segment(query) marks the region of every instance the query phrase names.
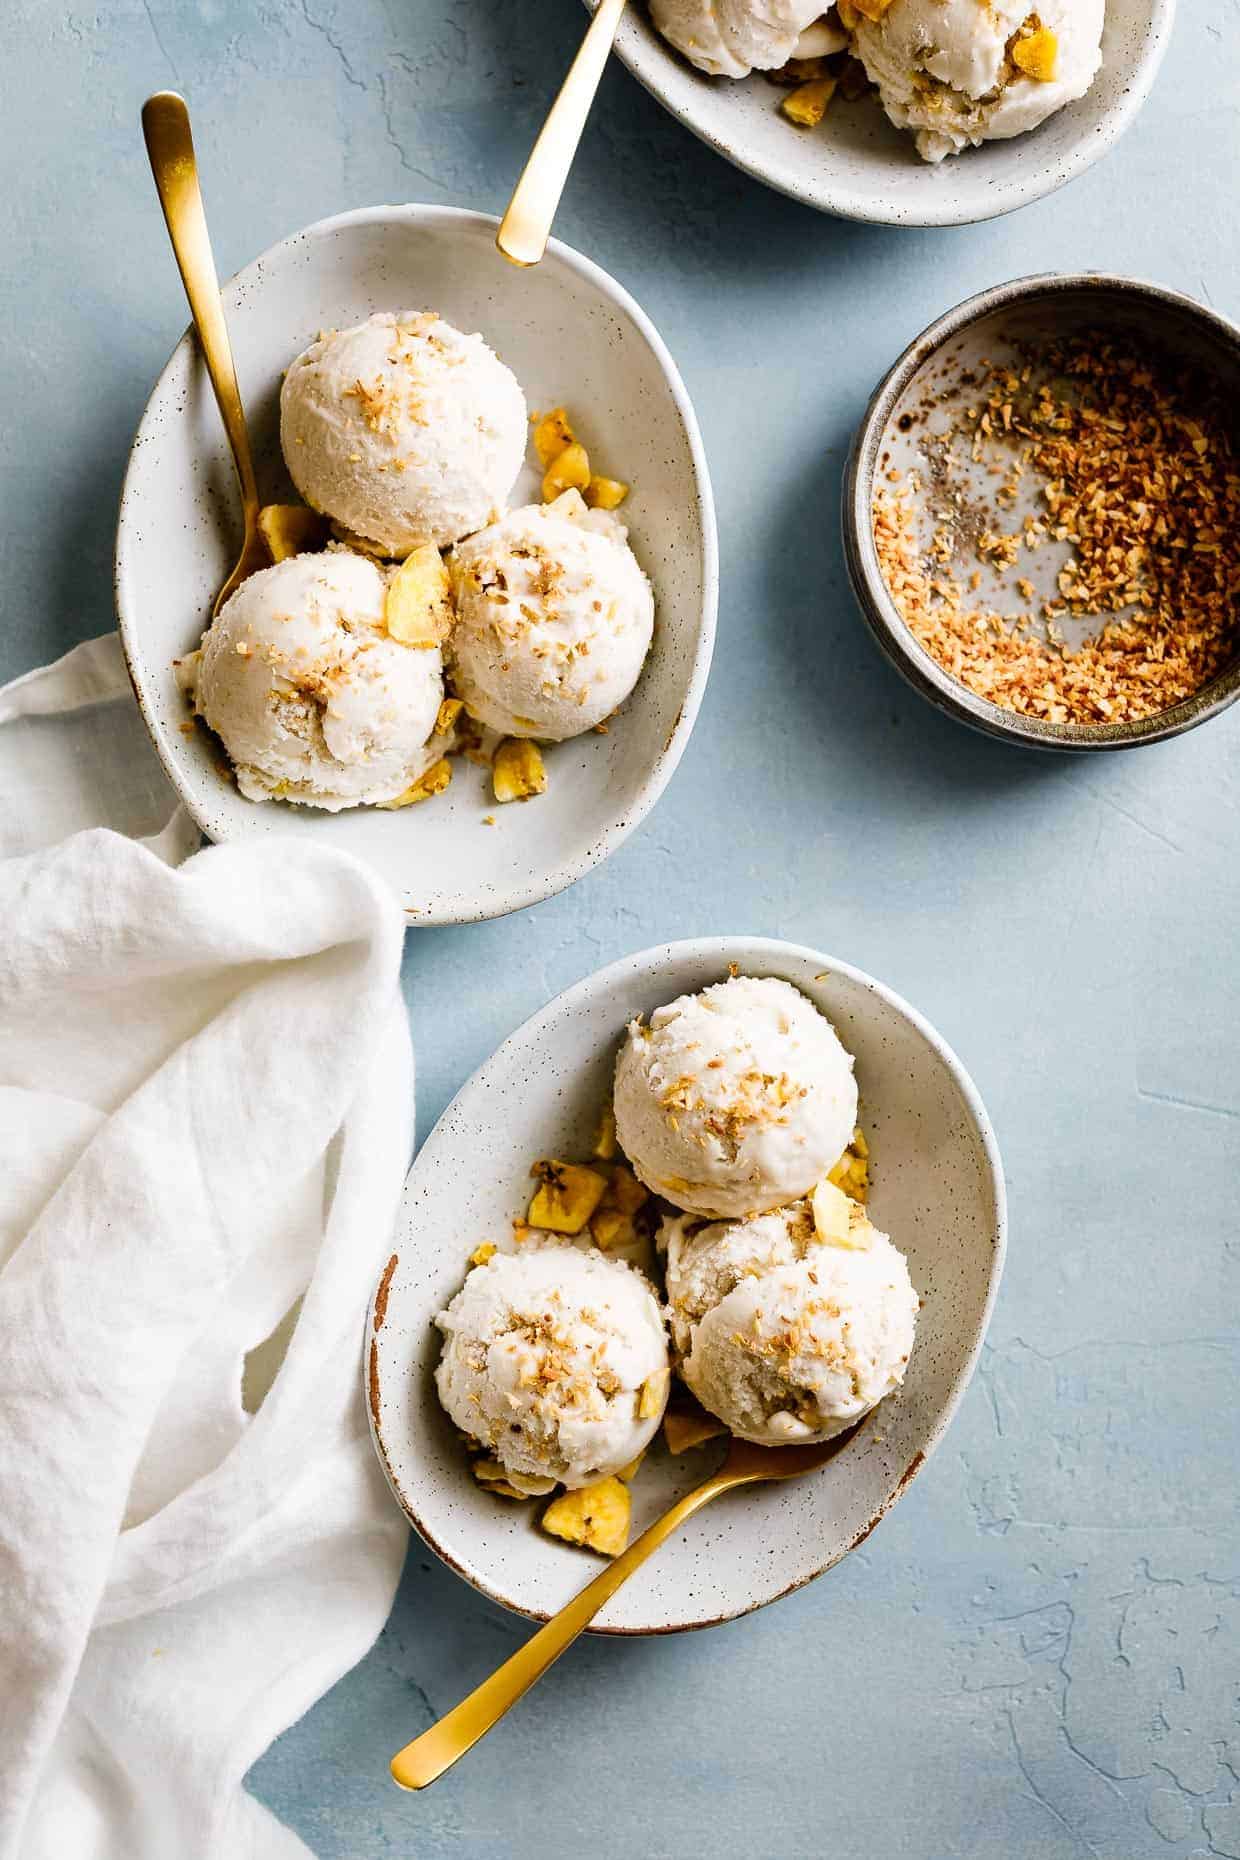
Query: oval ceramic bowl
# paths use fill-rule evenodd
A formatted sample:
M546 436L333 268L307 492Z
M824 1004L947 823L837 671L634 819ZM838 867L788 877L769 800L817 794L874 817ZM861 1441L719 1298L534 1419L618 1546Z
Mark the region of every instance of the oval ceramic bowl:
M443 207L412 205L368 208L323 221L273 247L224 288L224 299L265 500L292 497L277 438L281 371L321 329L356 322L378 309L435 308L465 331L481 330L520 379L531 409L566 404L600 468L634 484L623 512L635 551L654 584L657 606L656 640L638 685L606 736L590 733L550 753L548 792L531 805L495 807L482 771L461 760L448 793L407 811L357 809L335 815L279 803L250 803L220 771L218 746L202 731L183 731L187 710L174 682L173 660L197 645L214 596L239 552L239 508L233 472L214 402L192 338L183 337L154 389L136 436L122 495L116 553L116 593L122 639L139 704L165 768L200 827L215 841L308 833L360 856L390 882L414 924L458 922L497 916L557 893L610 854L653 806L681 756L695 719L712 654L717 597L717 552L712 494L697 422L674 363L646 315L619 285L589 260L555 242L539 267L520 272L498 257L493 218ZM532 463L514 492L514 502L538 498Z
M1013 340L1043 340L1083 330L1108 331L1195 366L1216 384L1219 407L1240 407L1240 328L1186 296L1140 280L1097 274L1048 274L1005 283L972 297L930 325L896 362L875 391L854 439L844 479L842 517L846 563L863 615L882 650L910 684L938 708L986 734L1040 749L1089 752L1123 749L1163 740L1206 721L1240 698L1240 651L1229 667L1191 697L1141 721L1092 725L1056 723L1011 712L973 693L937 663L910 631L891 600L877 559L871 514L877 472L925 467L923 407L927 390L987 359L1001 360ZM1022 563L1039 600L1055 595L1062 555L1045 549ZM971 493L984 503L990 495L983 466Z
M986 220L1040 199L1076 177L1109 150L1133 120L1153 85L1171 30L1175 0L1107 0L1103 66L1090 92L1030 135L987 145L931 168L917 157L911 138L891 126L872 96L847 105L836 100L822 126L810 132L792 126L778 110L782 92L759 74L739 83L706 77L683 60L654 30L643 0L633 0L617 37L618 54L644 87L710 147L756 179L819 210L854 220L915 226L945 226Z
M461 1284L474 1245L501 1235L528 1204L530 1164L541 1155L588 1155L624 1026L631 1017L739 971L782 977L803 990L832 1020L856 1060L864 1128L873 1142L872 1216L906 1253L923 1306L906 1383L816 1476L727 1496L693 1519L624 1585L597 1619L598 1631L636 1634L704 1627L758 1608L821 1574L865 1538L900 1495L943 1435L975 1365L999 1283L1005 1236L1005 1192L996 1143L978 1095L957 1058L915 1010L867 975L814 951L779 942L736 937L677 943L631 956L577 983L514 1033L463 1088L433 1129L410 1174L390 1259L369 1315L365 1355L368 1405L378 1452L399 1503L431 1547L479 1590L509 1608L541 1620L560 1609L596 1571L597 1559L546 1537L537 1526L538 1503L513 1506L486 1495L473 1480L463 1445L438 1405L432 1379L440 1348L433 1320ZM723 1453L717 1441L673 1461L657 1441L633 1485L635 1533L709 1473Z

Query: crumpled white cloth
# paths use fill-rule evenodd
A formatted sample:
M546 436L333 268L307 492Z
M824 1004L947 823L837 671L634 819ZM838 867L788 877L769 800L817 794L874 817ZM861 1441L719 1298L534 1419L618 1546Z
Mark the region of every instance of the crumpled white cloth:
M114 642L100 641L0 694L0 1060L0 1857L11 1860L285 1860L308 1850L242 1789L243 1775L268 1744L365 1653L388 1615L407 1538L368 1441L360 1375L364 1310L387 1249L412 1138L412 1054L397 982L404 925L395 901L357 861L299 840L205 850L171 866L198 839L181 814L163 824L174 798L141 732ZM127 832L153 834L160 853L96 824L105 808ZM89 830L29 851L85 820Z

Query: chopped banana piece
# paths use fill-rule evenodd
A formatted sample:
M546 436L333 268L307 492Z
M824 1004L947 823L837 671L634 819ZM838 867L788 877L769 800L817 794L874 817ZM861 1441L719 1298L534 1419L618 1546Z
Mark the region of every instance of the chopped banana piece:
M440 646L450 633L455 618L452 604L448 571L439 550L431 543L415 548L392 576L386 592L384 611L389 637L407 646L427 649Z
M574 487L570 487L559 495L549 508L563 517L576 521L584 515L587 508L581 491Z
M811 1207L817 1236L823 1241L847 1244L850 1224L850 1201L841 1188L826 1178L818 1183L811 1196Z
M830 1179L836 1182L851 1199L861 1204L865 1203L868 1195L867 1166L864 1160L856 1157L846 1159L845 1163L837 1166L837 1171L832 1171Z
M561 406L538 418L533 435L535 449L544 469L561 453L576 442L565 408Z
M1012 61L1024 74L1039 82L1052 82L1056 77L1058 62L1058 40L1054 31L1040 27L1028 35L1017 39L1011 47Z
M542 755L536 744L525 738L505 738L495 752L492 768L493 791L496 801L502 803L528 799L546 791L546 774Z
M827 1179L841 1189L855 1202L864 1205L868 1198L869 1146L861 1132L857 1128L850 1146L829 1173Z
M643 1420L654 1418L660 1414L665 1405L670 1383L670 1370L664 1368L648 1377L643 1383L638 1393L637 1418Z
M603 476L594 473L590 478L584 490L584 501L590 507L609 511L618 508L629 495L630 486L626 483Z
M507 1476L507 1483L516 1489L522 1497L545 1497L556 1489L557 1482L553 1477L526 1475L509 1472Z
M394 559L392 553L381 545L352 531L336 520L332 520L330 528L334 538L355 552L366 555L377 561L384 562Z
M497 1248L495 1243L487 1241L480 1244L469 1256L469 1265L478 1266L484 1264L497 1253Z
M626 1165L618 1164L608 1172L606 1192L590 1224L592 1235L598 1245L605 1250L616 1243L628 1243L639 1238L634 1228L633 1217L649 1200L649 1192Z
M655 1284L660 1278L654 1234L656 1220L643 1219L608 1205L606 1197L589 1223L591 1238L602 1251L636 1268Z
M621 1164L614 1167L609 1174L604 1205L617 1208L626 1215L634 1214L650 1199L650 1192L627 1166Z
M532 1478L510 1473L498 1460L484 1457L474 1461L471 1466L474 1477L488 1493L517 1501L544 1496L554 1488L555 1480Z
M463 703L461 699L445 697L440 704L432 734L438 736L448 736L455 728L463 709Z
M627 1484L632 1482L638 1471L645 1457L646 1450L644 1449L625 1466L620 1468L615 1476Z
M617 1147L616 1123L613 1109L607 1105L601 1114L592 1152L595 1158L609 1162L615 1156Z
M398 810L421 802L446 790L452 778L452 767L447 758L439 758L424 775L393 800L378 805L386 811Z
M631 1499L627 1487L616 1477L610 1476L589 1487L564 1493L547 1507L541 1521L543 1530L568 1542L582 1545L612 1557L619 1555L627 1545L631 1516Z
M782 100L781 108L786 117L798 126L812 128L821 123L836 86L836 79L827 77L810 80L788 93Z
M590 483L591 475L588 455L584 447L574 441L555 457L548 466L542 482L542 498L545 503L552 503L564 492L571 489L584 493Z
M858 1204L827 1177L812 1191L811 1204L816 1232L823 1242L849 1250L869 1250L874 1230Z
M670 1453L675 1457L706 1441L724 1434L728 1431L722 1421L701 1409L684 1409L679 1407L665 1412L662 1425L665 1442Z
M629 1217L617 1208L602 1208L590 1219L590 1232L598 1246L604 1250L623 1237L627 1237L630 1227Z
M321 549L328 533L326 521L315 511L300 505L268 505L259 510L258 525L274 564L296 555Z
M528 1213L529 1225L553 1232L574 1235L582 1232L597 1208L607 1187L606 1179L598 1172L586 1166L565 1163L554 1160L543 1160L536 1164L533 1173L541 1183L531 1202Z
M821 55L804 58L792 58L776 71L768 74L773 81L782 83L786 81L790 87L815 79L830 75L827 56Z

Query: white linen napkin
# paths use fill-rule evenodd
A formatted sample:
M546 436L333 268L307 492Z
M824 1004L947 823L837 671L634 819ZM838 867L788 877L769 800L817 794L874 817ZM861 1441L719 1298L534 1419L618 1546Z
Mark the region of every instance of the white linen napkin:
M199 852L176 869L147 847L97 825L103 809L174 860L198 840L174 801L128 696L114 642L100 641L0 694L0 1027L0 1855L10 1860L283 1860L308 1849L241 1788L244 1774L269 1743L365 1653L388 1615L407 1536L369 1445L360 1378L364 1309L387 1249L412 1138L412 1055L397 983L404 925L395 901L357 861L298 839ZM92 824L60 844L26 850L85 821Z

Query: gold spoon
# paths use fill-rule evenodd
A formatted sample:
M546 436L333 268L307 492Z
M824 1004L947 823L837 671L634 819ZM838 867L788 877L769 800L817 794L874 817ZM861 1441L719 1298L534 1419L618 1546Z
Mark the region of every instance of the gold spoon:
M199 183L188 112L184 99L174 92L160 92L148 98L142 109L142 123L149 160L198 339L232 453L240 485L244 522L244 539L240 558L217 596L212 611L212 619L243 580L271 562L258 525L260 505L245 419L224 314Z
M394 1780L405 1789L418 1790L430 1785L474 1745L542 1675L586 1627L603 1605L639 1566L689 1517L726 1491L749 1484L797 1477L818 1470L854 1435L854 1429L825 1443L769 1450L734 1438L726 1460L714 1475L670 1508L491 1676L443 1718L397 1753L390 1765Z
M599 0L592 22L532 150L500 226L496 241L499 251L515 265L532 267L543 257L559 202L624 10L625 0Z

